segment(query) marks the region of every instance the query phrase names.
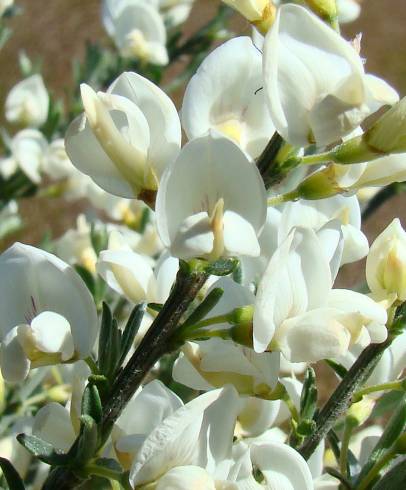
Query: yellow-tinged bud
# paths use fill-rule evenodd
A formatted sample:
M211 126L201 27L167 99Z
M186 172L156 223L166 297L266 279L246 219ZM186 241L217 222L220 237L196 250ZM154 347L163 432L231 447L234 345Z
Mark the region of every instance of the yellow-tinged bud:
M367 258L366 270L366 274L368 285L372 293L390 295L395 294L398 300L402 301L406 301L406 233L402 227L399 219L395 219L377 238L372 245Z
M345 191L338 185L336 171L336 166L331 165L322 170L315 172L308 177L297 187L296 191L299 197L310 200L321 199L331 197Z
M348 410L346 418L346 422L354 427L361 425L366 422L366 421L370 416L376 402L372 399L365 396L362 400L350 406L349 410Z
M406 97L397 103L377 120L373 126L362 135L348 140L331 151L329 157L337 163L348 164L367 162L391 154L406 153Z
M401 153L406 152L406 97L404 97L383 115L378 120L365 134L365 139L369 146L381 152L388 153Z
M271 0L223 0L223 2L237 11L257 28L261 33L265 35L274 22L276 15L276 8Z
M65 384L63 385L59 385L52 387L48 390L48 396L50 400L55 402L62 403L66 403L68 400L71 394L71 389L70 385Z
M322 19L331 24L336 23L337 15L337 9L336 0L306 0L306 3L312 11Z

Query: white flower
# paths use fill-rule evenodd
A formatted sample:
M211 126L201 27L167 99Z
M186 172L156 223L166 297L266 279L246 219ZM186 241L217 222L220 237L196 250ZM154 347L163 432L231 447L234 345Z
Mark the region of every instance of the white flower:
M285 488L298 489L313 489L313 485L311 473L307 463L298 452L286 444L268 442L263 444L254 445L250 447L250 454L252 463L259 468L265 479L266 484L272 489L276 482L280 490Z
M369 113L384 103L395 103L398 98L396 93L384 82L378 78L365 76L362 60L354 48L338 34L315 15L301 6L289 4L281 6L276 20L266 37L264 47L264 67L265 89L273 121L278 132L291 144L297 146L305 146L315 142L321 146L333 143L355 129Z
M181 141L181 132L180 123L175 106L165 93L148 80L134 73L124 73L111 85L107 93L95 93L88 85L82 85L82 98L86 113L74 120L66 133L66 150L73 164L84 173L90 176L101 187L108 192L122 197L131 198L137 197L142 191L154 193L163 170L178 154Z
M137 303L142 301L153 302L164 302L169 294L172 285L175 279L178 268L178 260L172 257L168 257L161 262L154 274L153 265L153 261L147 256L136 253L127 245L122 235L117 230L110 233L108 248L100 253L97 265L97 270L111 288L131 301Z
M148 62L159 65L166 65L169 61L166 46L166 30L163 20L154 4L145 2L142 0L122 1L116 2L105 0L103 6L103 22L107 31L114 41L122 56L129 58L136 58L143 62Z
M77 435L73 426L69 410L60 404L59 403L51 402L40 409L35 416L33 427L33 434L51 444L56 449L64 452L68 451L75 440Z
M353 0L337 0L337 8L339 20L340 23L347 23L352 22L358 18L360 14L361 10L361 6L357 1Z
M367 258L366 269L366 276L368 285L372 293L378 297L383 298L387 298L393 295L398 301L406 301L406 233L397 217L376 239L373 243Z
M181 24L186 21L189 16L195 0L155 0L158 4L165 21L169 27L175 27Z
M14 1L15 0L0 0L0 16L4 14L4 13L9 7L13 5Z
M262 57L260 52L253 44L249 37L237 37L223 44L207 56L187 86L182 107L182 124L189 140L203 135L210 129L215 129L232 140L253 157L258 157L274 133L274 129L265 100L262 73Z
M361 216L359 204L356 196L346 197L338 195L331 198L311 201L302 200L295 202L288 203L284 206L280 220L279 237L280 241L284 239L293 227L298 226L304 226L318 231L331 220L335 219L340 222L343 235L344 245L343 253L339 265L343 265L349 263L359 260L367 255L369 248L368 241L361 229Z
M241 395L257 396L267 398L275 387L278 381L279 365L279 353L257 353L252 349L238 345L232 341L213 338L206 341L198 342L188 342L183 346L182 351L173 368L173 378L177 381L196 390L208 390L221 387L227 384L232 384ZM235 308L254 304L255 297L250 290L236 283L231 278L222 278L214 283L210 289L219 288L223 289L224 293L218 304L211 311L209 317L215 317L225 315ZM227 323L215 324L215 329L230 328Z
M77 219L77 225L75 229L71 229L65 232L65 234L55 241L55 252L60 258L71 265L78 264L85 268L93 274L96 270L97 257L91 241L91 228L84 215L80 215Z
M136 392L116 422L112 432L112 439L115 452L120 462L126 470L131 468L132 462L141 446L150 433L163 421L184 405L181 399L158 380L154 380Z
M51 444L57 450L64 452L68 451L79 434L81 422L80 421L82 397L88 378L91 374L90 369L84 361L79 361L70 365L66 381L71 385L71 398L66 406L53 402L47 404L38 411L35 416L32 429L33 434Z
M211 339L203 342L187 342L182 349L182 352L174 367L173 376L176 381L199 390L208 390L214 387L218 388L231 383L240 394L266 398L269 397L278 380L279 364L279 354L266 352L259 354L251 349L237 345L230 341L219 339Z
M406 153L402 153L398 154L393 154L380 158L365 164L354 164L345 167L360 167L361 170L359 178L349 186L347 186L350 190L363 188L369 186L385 186L395 182L402 182L406 180Z
M164 419L148 436L137 453L130 472L130 482L134 488L153 482L157 483L157 488L169 488L160 482L176 479L174 488L184 488L185 481L194 481L198 480L212 483L212 479L217 480L225 480L231 463L232 453L232 441L236 417L239 409L238 396L233 387L227 387L222 390L214 390L199 396ZM178 470L180 474L171 472L172 468L186 467L191 473L186 477L183 470ZM200 467L209 474L203 477L204 473L191 467ZM183 486L176 486L179 479Z
M48 114L49 104L49 95L45 86L41 75L35 74L21 81L11 89L6 99L5 106L5 114L8 122L25 127L39 127L46 122Z
M186 145L175 162L167 168L159 187L156 205L157 228L164 245L169 248L173 256L182 258L203 257L214 260L222 256L230 256L241 255L258 256L260 251L257 237L263 227L266 216L266 196L263 182L257 168L235 144L211 131L207 136L195 139Z
M62 138L58 138L50 143L44 156L43 167L43 171L51 178L56 180L70 177L76 169L75 169L66 153L64 140Z
M51 365L63 362L71 362L88 356L93 346L97 333L97 316L95 306L87 288L75 271L65 263L53 255L33 247L16 243L0 256L0 305L2 313L0 324L1 342L1 370L6 381L15 382L22 381L32 368L44 365Z
M264 10L269 4L269 0L223 0L226 4L232 7L239 12L250 21L256 21L261 19L263 15Z
M277 250L271 259L259 286L254 313L254 347L257 352L263 352L270 346L281 351L288 360L294 362L314 362L321 359L338 356L347 352L348 348L359 340L362 332L367 329L372 341L382 342L386 337L386 310L365 295L347 290L332 290L332 276L325 242L319 239L313 230L302 228L295 228ZM335 249L334 242L338 239L329 233L330 248Z
M6 179L10 177L20 168L29 179L36 184L40 183L41 179L40 173L42 170L44 162L44 156L47 149L47 143L42 133L34 129L26 129L17 133L9 143L10 156L0 159L0 174Z
M235 463L229 473L229 481L233 481L236 485L235 489L244 489L293 490L299 489L308 490L313 490L314 487L311 472L307 463L298 452L289 446L278 441L268 438L264 441L253 442L249 446L244 443L239 443L235 449ZM261 484L257 482L253 475L253 468L258 468L265 479Z
M0 212L0 239L4 238L10 234L21 228L22 224L22 220L19 214L18 203L13 200L8 202L8 204L3 207Z

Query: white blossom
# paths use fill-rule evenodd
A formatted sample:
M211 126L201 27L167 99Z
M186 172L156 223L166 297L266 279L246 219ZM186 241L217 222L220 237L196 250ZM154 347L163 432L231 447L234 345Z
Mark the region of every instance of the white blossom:
M79 170L88 175L101 187L112 194L127 198L137 197L142 191L156 191L159 179L164 169L177 155L180 147L181 137L180 123L175 106L165 93L147 79L135 73L124 73L112 84L106 93L95 93L88 85L82 85L82 96L85 112L71 123L65 138L66 150L72 162Z
M203 135L210 129L215 129L232 140L253 157L258 157L274 133L274 127L265 100L262 73L262 56L249 37L237 37L223 44L207 56L187 86L181 111L183 127L189 139L195 138ZM240 77L244 72L244 79Z
M205 257L213 260L223 256L245 255L258 256L260 251L257 237L263 226L266 216L266 202L264 185L258 170L235 144L211 131L208 135L193 140L183 148L177 160L167 168L159 187L156 206L158 232L164 245L170 249L172 255L182 258ZM243 189L240 182L244 182Z
M11 89L6 99L5 106L5 115L8 122L25 127L39 127L46 122L48 114L49 104L49 95L45 86L41 75L35 74L21 81Z
M1 341L1 368L3 376L7 381L16 382L24 380L31 369L36 367L74 361L88 356L93 346L97 333L97 318L95 306L88 289L74 270L58 258L46 252L27 245L16 243L0 256L0 292L2 317L0 323Z

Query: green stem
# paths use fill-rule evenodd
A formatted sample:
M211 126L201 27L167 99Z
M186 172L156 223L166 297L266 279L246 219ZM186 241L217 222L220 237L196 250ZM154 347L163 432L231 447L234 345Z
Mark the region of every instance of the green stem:
M349 445L353 429L353 424L346 420L344 430L341 446L340 457L340 469L341 475L347 478L348 476L348 457Z
M208 273L183 265L179 269L174 286L169 297L129 361L116 379L103 410L102 421L99 427L102 442L106 440L115 422L152 367L163 355L172 351L177 346L173 342L174 332L184 314L194 300L207 279ZM73 469L67 468L57 468L51 472L44 485L42 490L70 490L82 484L84 479L76 475Z
M228 323L230 314L222 314L224 315L220 315L202 320L193 325L188 326L186 330L193 329L191 330L199 329L213 325L223 323Z
M380 384L369 387L362 389L354 393L354 399L360 399L364 396L374 392L390 390L405 391L405 384L406 378L395 381Z
M99 374L99 370L97 365L93 358L90 356L88 356L88 357L84 359L86 363L89 367L92 373L93 374L97 375Z
M198 329L199 330L194 330L179 337L179 340L185 341L190 340L196 340L206 338L215 338L230 339L229 329L210 330Z
M294 421L298 422L299 420L299 414L296 407L293 402L286 389L281 399L286 405Z
M299 197L298 191L294 190L294 191L268 198L267 202L268 206L277 206L284 203L297 200Z
M302 446L298 449L301 454L307 461L321 441L327 434L336 422L347 410L351 403L354 392L364 385L379 361L386 348L390 346L395 336L390 334L385 342L378 344L371 344L363 351L336 389L319 414L316 419L316 427L312 434L306 438Z
M390 450L379 459L365 477L360 483L357 487L357 490L366 490L379 474L379 473L397 454L395 450Z
M124 473L119 471L113 470L104 466L100 466L96 464L88 464L83 470L89 475L99 476L107 479L116 481L121 483L123 479Z
M142 382L145 376L156 362L165 354L170 352L174 347L172 339L175 330L180 320L208 278L207 273L196 271L186 271L181 267L178 272L176 280L168 299L140 343L135 352L117 378L103 411L102 432L106 433L110 430L113 424Z
M300 163L304 165L312 165L325 163L334 160L332 153L328 152L318 154L308 155L302 157Z

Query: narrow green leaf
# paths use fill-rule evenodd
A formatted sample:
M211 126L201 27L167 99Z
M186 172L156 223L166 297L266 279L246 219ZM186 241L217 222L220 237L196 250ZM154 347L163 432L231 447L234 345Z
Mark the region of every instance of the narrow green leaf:
M308 367L306 373L301 396L300 405L300 415L302 419L307 420L312 420L317 406L318 391L317 391L315 371L310 367Z
M361 472L357 481L358 484L368 473L375 464L393 445L404 430L406 426L406 396L403 392L403 398L399 401L397 409L386 426L384 432L375 446Z
M95 224L94 221L91 225L91 230L90 235L92 246L97 256L103 250L107 249L108 243L108 233L105 225Z
M204 318L217 304L223 295L225 291L221 288L214 288L204 299L200 304L186 320L182 326L190 326L195 324Z
M163 308L163 304L157 303L148 303L148 308L159 313L162 309Z
M0 466L9 488L9 490L25 490L24 484L21 478L11 462L6 459L7 458L0 457Z
M69 454L73 460L73 466L83 467L93 457L98 445L98 434L97 425L93 418L87 415L82 415L80 418L81 424L79 437L77 441L71 449Z
M110 364L110 356L111 358L110 346L112 335L113 321L111 311L108 305L103 302L102 306L102 310L101 325L99 337L98 360L98 366L101 374L105 374Z
M403 460L398 464L391 468L378 482L374 487L374 490L399 490L406 487L406 460Z
M91 273L90 271L89 271L84 267L78 264L77 263L74 267L76 271L80 276L86 285L93 297L95 296L96 290L96 286L95 279Z
M58 450L53 448L51 444L34 435L23 434L19 434L17 437L18 442L28 451L36 457L43 462L48 464L52 466L66 466L70 462L70 458L68 454L65 454Z
M325 361L328 366L332 369L334 370L334 371L341 379L344 378L348 371L345 367L335 361L331 359L326 359Z
M134 342L135 337L137 334L143 318L146 309L146 305L141 303L135 307L132 311L130 316L124 329L121 342L121 356L118 364L119 368L123 363Z
M98 389L96 384L90 383L86 387L84 393L83 392L81 411L82 415L87 415L93 418L96 423L100 423L102 418L102 405Z

